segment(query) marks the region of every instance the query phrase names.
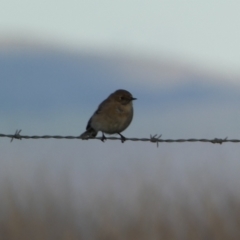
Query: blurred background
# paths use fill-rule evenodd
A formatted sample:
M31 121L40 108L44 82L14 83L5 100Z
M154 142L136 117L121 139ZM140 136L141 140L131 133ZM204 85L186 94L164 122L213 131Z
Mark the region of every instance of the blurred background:
M0 133L13 134L16 129L22 129L22 135L80 135L85 129L88 120L100 102L117 89L127 89L139 100L134 102L134 117L132 125L122 134L127 137L148 137L152 134L162 134L162 139L173 138L239 138L240 64L239 1L164 1L150 0L146 1L122 0L80 1L71 0L55 1L1 0L0 12ZM153 144L146 142L95 141L67 140L14 140L11 144L9 139L0 138L0 239L6 240L65 239L206 239L240 239L240 187L239 182L240 150L237 144L227 143L220 145L205 143L161 143L158 148Z

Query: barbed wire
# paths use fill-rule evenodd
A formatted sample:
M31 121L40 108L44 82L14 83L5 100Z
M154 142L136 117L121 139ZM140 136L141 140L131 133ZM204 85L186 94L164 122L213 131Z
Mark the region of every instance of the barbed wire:
M223 139L219 138L209 139L197 139L193 138L187 139L161 139L162 135L158 135L156 134L154 135L150 135L150 138L125 138L124 141L139 141L155 143L159 146L159 143L177 143L192 142L190 143L198 142L211 143L216 144L220 144L229 142L234 143L240 143L240 139L227 139L227 137ZM30 136L26 135L21 135L21 130L16 130L15 134L0 134L0 138L11 138L11 142L15 139L19 140L26 139L68 139L89 140L103 140L102 137L97 137L83 138L79 136L71 136L51 135L41 135L43 136L34 135ZM116 137L107 137L104 139L109 140L118 140L122 141L122 138Z

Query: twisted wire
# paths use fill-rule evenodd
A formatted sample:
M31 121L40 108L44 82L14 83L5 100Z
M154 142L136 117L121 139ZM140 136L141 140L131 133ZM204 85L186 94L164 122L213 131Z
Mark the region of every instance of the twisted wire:
M198 139L194 138L186 139L161 139L161 135L159 135L155 134L156 135L152 135L151 134L149 138L125 138L125 141L138 141L156 143L158 147L159 143L179 143L192 142L190 143L200 142L217 144L221 144L229 142L232 143L239 143L240 139L229 139L225 138L221 139L222 138L206 139ZM21 135L21 130L16 130L15 134L0 134L0 138L10 138L11 142L15 139L19 140L26 139L68 139L89 140L102 140L102 138L100 137L90 138L84 139L79 136L71 136L51 135L44 135L40 136L36 135L28 136L30 135ZM106 137L106 140L118 140L122 141L122 139L118 137Z

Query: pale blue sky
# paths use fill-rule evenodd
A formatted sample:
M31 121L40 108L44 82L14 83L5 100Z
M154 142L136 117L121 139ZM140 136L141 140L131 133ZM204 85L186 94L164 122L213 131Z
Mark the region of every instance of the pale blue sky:
M0 35L2 39L11 37L18 38L28 38L50 43L58 44L64 47L103 51L119 51L142 56L167 57L183 60L198 65L234 74L240 74L240 33L239 29L240 17L239 11L240 7L240 1L217 1L209 0L193 1L168 0L164 1L156 0L141 1L125 0L102 0L98 1L64 0L60 1L54 0L43 1L37 0L33 1L27 0L2 0L0 6Z

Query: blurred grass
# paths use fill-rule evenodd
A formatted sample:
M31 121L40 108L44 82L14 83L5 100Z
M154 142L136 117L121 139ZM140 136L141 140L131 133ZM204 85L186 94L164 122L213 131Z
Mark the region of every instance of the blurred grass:
M165 197L153 186L143 186L141 190L133 202L117 199L111 192L92 195L92 199L81 195L76 199L69 189L67 184L63 184L61 193L52 191L47 186L37 189L26 188L16 190L11 183L5 182L2 186L0 193L1 194L0 213L0 240L51 240L56 239L60 240L91 239L109 240L116 239L136 240L157 239L184 239L188 240L209 239L223 240L230 239L240 239L240 210L239 199L237 196L227 195L220 205L222 207L217 206L210 193L203 194L198 204L192 205L186 200L187 196L179 194L179 198L172 200Z

